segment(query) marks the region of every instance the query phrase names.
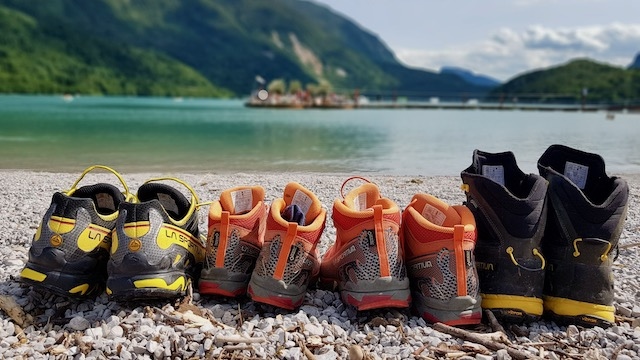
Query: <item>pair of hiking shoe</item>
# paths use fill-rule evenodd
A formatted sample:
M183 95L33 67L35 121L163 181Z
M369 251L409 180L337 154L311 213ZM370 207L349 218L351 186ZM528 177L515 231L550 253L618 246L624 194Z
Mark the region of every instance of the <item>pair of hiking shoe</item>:
M400 209L392 200L382 197L376 184L366 182L334 201L332 217L336 230L336 241L320 259L317 250L326 214L316 197L310 191L295 183L286 186L284 198L275 200L268 211L262 200L264 192L260 187L230 189L223 192L219 201L213 203L209 212L209 234L207 257L199 284L200 293L237 297L247 291L253 300L292 310L302 304L307 287L319 280L321 285L340 292L342 300L360 310L394 307L405 308L410 305L412 287L417 310L429 320L458 324L476 323L480 321L480 302L473 258L475 227L471 212L464 206L450 206L428 194L418 194L406 209L402 227Z
M473 256L476 232L474 218L465 206L451 206L428 194L416 194L402 213L393 201L381 195L378 186L368 182L349 191L341 200L334 200L332 217L336 230L336 240L323 257L320 282L338 289L342 300L360 310L367 310L388 307L406 308L413 304L414 310L429 322L443 322L450 325L474 324L480 322L481 312L477 277Z
M477 221L478 237L475 252L483 308L491 310L497 317L507 321L518 322L536 320L545 313L558 322L589 326L609 326L614 322L612 262L617 254L618 242L626 216L629 189L624 179L606 176L604 161L601 156L561 145L552 145L540 157L537 164L540 174L525 174L518 168L513 152L493 153L474 150L472 164L461 173L468 206Z
M59 295L71 297L86 297L98 295L106 289L106 293L117 300L127 300L157 298L169 298L185 294L189 286L200 270L205 253L204 243L198 229L197 209L199 202L194 190L181 180L173 178L152 178L139 187L136 195L131 194L124 180L116 171L106 166L96 165L86 169L68 191L54 193L51 203L34 236L28 255L28 260L20 275L23 282L54 292ZM124 187L124 192L112 184L104 183L77 187L86 174L98 168L113 173ZM163 182L174 181L184 186L193 195L188 200L181 192Z
M288 308L298 306L302 301L310 278L317 278L319 267L315 247L324 227L326 214L315 195L296 183L287 184L283 198L274 200L268 215L264 199L264 190L260 187L239 187L222 192L220 201L212 202L209 213L209 239L200 234L197 209L201 206L195 192L187 183L175 178L157 178L145 182L134 197L120 175L109 167L97 165L86 169L69 191L54 193L50 206L34 236L27 264L20 274L23 282L67 297L86 297L98 295L105 289L110 297L119 301L173 298L185 295L200 277L201 292L206 294L237 295L244 292L251 277L249 292L257 300ZM124 188L123 192L113 185L102 183L75 188L85 175L96 169L107 170L116 176ZM184 186L192 195L190 200L174 187L167 185L165 181L174 181ZM264 245L265 228L269 239Z

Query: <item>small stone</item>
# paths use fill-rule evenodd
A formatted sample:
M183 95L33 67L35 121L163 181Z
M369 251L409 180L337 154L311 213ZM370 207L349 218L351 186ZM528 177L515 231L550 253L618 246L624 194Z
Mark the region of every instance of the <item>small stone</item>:
M123 360L132 360L133 356L132 355L128 350L124 349L123 348L120 352L119 357Z
M91 326L90 322L83 317L79 316L76 316L70 320L67 326L73 330L76 331L83 331L91 327Z
M107 337L112 339L114 338L118 338L123 337L124 333L124 329L121 326L117 325L112 328L111 329Z
M631 317L633 313L632 309L630 309L627 307L620 305L619 304L616 308L617 312L621 315L627 317Z
M501 349L496 352L496 359L499 360L510 360L512 359L507 350L505 349Z
M146 350L150 353L154 354L159 345L156 341L151 340L151 341L148 342L146 346Z
M324 331L322 327L318 325L310 324L308 324L304 326L305 332L307 332L310 334L308 335L313 335L322 336Z
M339 356L333 349L330 349L326 352L315 356L316 360L332 360L337 359L340 357Z
M349 349L349 360L362 360L364 357L364 352L362 348L358 345L352 345Z
M491 360L494 358L490 355L478 354L476 354L475 359L478 360Z
M203 345L205 350L205 351L209 351L212 347L213 343L213 340L210 338L206 338Z
M386 354L390 354L395 355L399 354L401 349L397 346L386 346L385 348L384 346L384 351Z
M619 335L612 331L607 331L606 333L606 337L612 341L617 341L620 337Z

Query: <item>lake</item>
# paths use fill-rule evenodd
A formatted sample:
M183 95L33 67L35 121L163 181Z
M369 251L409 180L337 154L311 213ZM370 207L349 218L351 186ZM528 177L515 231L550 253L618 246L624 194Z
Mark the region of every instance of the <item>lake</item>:
M536 161L549 145L558 143L603 155L609 174L640 173L640 114L616 114L614 120L608 120L605 113L508 111L395 109L311 110L245 108L240 100L105 97L78 97L1 95L0 100L0 168L78 172L92 164L109 165L123 172L152 172L163 174L178 172L205 172L222 173L245 172L334 172L354 174L421 175L457 175L468 166L474 149L492 152L513 151L523 172L537 172Z

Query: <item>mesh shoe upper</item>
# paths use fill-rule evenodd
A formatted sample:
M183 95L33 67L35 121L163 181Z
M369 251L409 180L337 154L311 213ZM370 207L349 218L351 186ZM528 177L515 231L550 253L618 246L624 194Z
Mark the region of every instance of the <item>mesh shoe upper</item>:
M283 197L275 199L272 203L267 217L265 241L260 253L249 284L248 292L254 300L285 308L292 309L301 304L309 284L317 277L319 269L319 259L317 251L317 245L325 226L326 212L322 207L318 198L310 191L297 183L293 182L286 185ZM294 204L297 209L291 208Z
M196 276L204 258L205 250L200 238L195 201L190 202L184 195L169 185L150 182L142 185L137 192L137 202L125 202L120 205L120 212L114 233L108 270L109 274L108 290L124 297L136 297L136 290L148 288L164 288L169 292L184 291L188 281Z
M404 252L399 238L400 224L400 209L392 200L380 196L378 187L371 183L366 183L348 192L342 201L335 199L332 216L336 232L336 241L324 254L321 267L321 283L326 286L337 287L344 302L353 306L360 310L366 310L387 307L408 307L410 300L410 288L404 261ZM352 179L346 179L345 184Z
M257 186L242 186L225 190L221 193L220 200L213 202L209 209L208 232L206 256L204 266L199 284L201 293L229 296L236 296L244 293L264 241L267 210L267 206L264 202L264 188Z
M428 194L416 194L403 213L402 234L408 271L413 293L413 303L423 317L430 321L438 321L453 325L479 323L481 318L478 279L473 252L476 238L475 220L469 209L464 206L451 206Z

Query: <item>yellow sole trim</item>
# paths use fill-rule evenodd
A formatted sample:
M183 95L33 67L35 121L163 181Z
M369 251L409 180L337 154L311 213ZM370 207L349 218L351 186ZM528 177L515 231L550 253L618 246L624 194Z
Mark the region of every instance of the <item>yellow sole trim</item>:
M74 294L79 293L82 295L86 294L89 289L89 284L84 284L77 286L69 290L69 293Z
M549 311L550 311L559 316L589 316L605 320L611 323L615 323L615 308L612 306L582 302L570 299L546 296L544 298L544 308Z
M181 276L177 279L171 284L167 284L167 282L163 279L158 278L152 279L147 279L134 281L134 286L137 288L154 288L165 289L174 291L179 289L183 291L186 287L186 283L185 278Z
M40 282L44 281L46 279L47 275L28 268L24 268L21 273L21 277L35 281Z
M512 295L481 294L482 300L482 308L489 309L515 309L520 310L528 314L539 316L543 314L543 300L538 298Z
M112 295L113 291L109 288L107 287L105 290L105 291L107 295Z

